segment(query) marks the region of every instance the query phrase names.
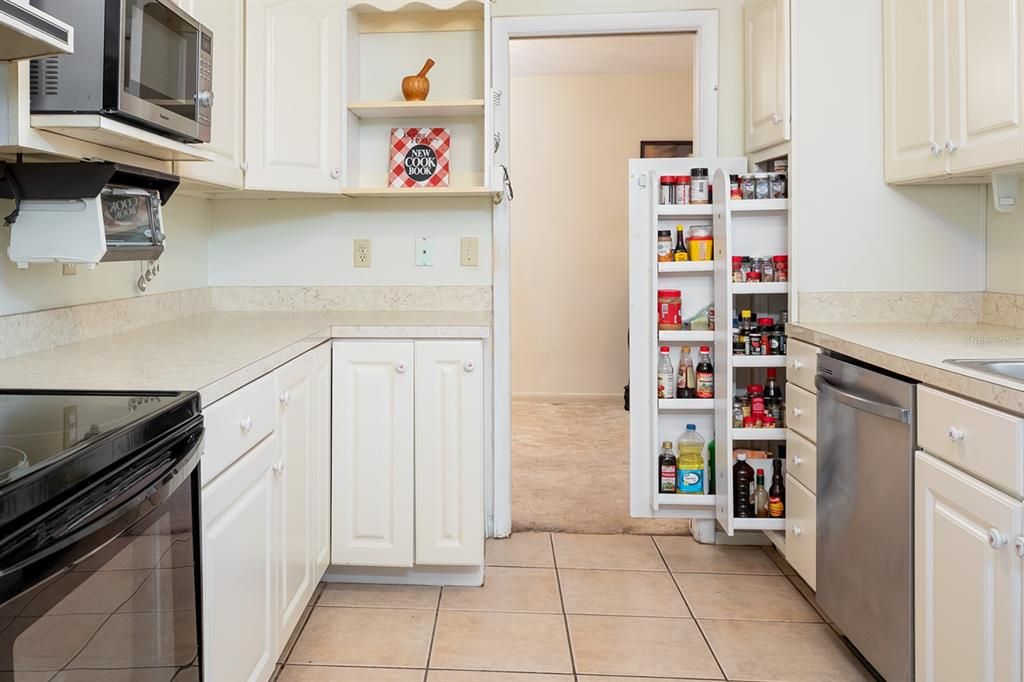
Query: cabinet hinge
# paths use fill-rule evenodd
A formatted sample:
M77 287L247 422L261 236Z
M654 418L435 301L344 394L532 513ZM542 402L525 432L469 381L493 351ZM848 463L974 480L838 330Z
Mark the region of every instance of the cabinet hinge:
M493 106L497 107L501 106L502 96L502 91L495 89L492 92L492 102Z
M500 132L496 131L493 134L493 143L494 153L496 154L500 147L502 137Z

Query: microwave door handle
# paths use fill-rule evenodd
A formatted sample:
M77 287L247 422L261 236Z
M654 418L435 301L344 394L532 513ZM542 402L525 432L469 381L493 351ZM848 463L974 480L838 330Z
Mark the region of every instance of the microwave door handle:
M815 384L819 395L860 411L865 412L881 417L909 424L911 416L910 410L894 405L873 400L839 389L827 381L821 374L815 376Z

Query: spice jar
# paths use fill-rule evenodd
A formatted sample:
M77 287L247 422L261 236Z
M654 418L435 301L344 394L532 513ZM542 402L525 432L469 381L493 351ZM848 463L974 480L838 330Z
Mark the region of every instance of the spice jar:
M744 415L741 397L735 396L733 403L732 422L734 428L742 428Z
M673 242L670 230L658 230L657 253L657 262L671 262L673 259Z
M695 225L688 228L689 235L687 240L689 256L691 261L708 261L713 259L713 238L711 232L711 226L705 225Z
M745 282L749 280L749 276L751 269L751 262L749 257L743 256L741 264L742 279L741 281Z
M674 197L675 189L675 176L660 176L660 190L659 203L662 205L669 205L675 203Z
M708 172L707 168L692 168L690 172L690 202L693 204L705 204L709 203L709 197Z
M764 258L761 262L762 276L762 282L774 282L776 281L774 264L772 259L768 258Z
M672 289L660 289L658 292L658 330L675 331L682 330L681 303L681 291Z
M775 271L775 281L780 282L788 282L788 255L777 255L772 257L773 266Z
M770 198L777 199L786 198L786 183L787 179L785 174L776 172L770 175Z
M770 188L769 173L757 173L755 176L755 199L768 199L770 195Z
M739 200L743 199L740 187L739 175L734 174L729 176L730 199Z
M746 274L746 282L761 282L763 269L762 262L760 258L751 258L749 270Z
M687 175L682 176L675 176L674 195L674 204L685 205L690 203L690 186L691 178Z
M755 330L748 333L748 341L747 345L748 351L746 354L755 356L764 354L764 344L763 335L760 330Z
M742 267L742 256L732 256L732 281L735 283L740 283L744 281Z
M769 317L758 318L758 323L762 337L762 355L769 355L773 354L772 347L772 338L774 330L774 320Z
M740 176L741 194L743 200L752 200L756 198L756 187L755 174L751 173L745 173Z

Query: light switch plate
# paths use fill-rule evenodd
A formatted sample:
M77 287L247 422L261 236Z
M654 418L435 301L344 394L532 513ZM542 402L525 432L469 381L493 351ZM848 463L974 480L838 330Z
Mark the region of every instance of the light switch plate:
M416 253L416 266L433 266L434 262L434 239L431 237L417 237L415 241Z
M353 260L353 266L357 268L367 268L371 267L372 259L372 255L371 240L367 239L354 239Z
M462 237L460 244L460 260L461 266L470 267L475 267L479 265L479 239L476 237Z

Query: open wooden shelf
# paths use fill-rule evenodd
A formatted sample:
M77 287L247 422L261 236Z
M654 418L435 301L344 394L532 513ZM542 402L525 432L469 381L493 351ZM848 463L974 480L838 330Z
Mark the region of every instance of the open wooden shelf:
M747 441L764 440L776 440L783 441L787 439L787 428L732 428L731 432L733 440L743 440Z
M738 530L760 530L767 531L772 530L785 531L785 518L744 518L734 517L733 522L733 527Z
M732 355L732 364L734 368L751 368L749 367L762 368L773 367L780 368L785 367L787 359L785 355L769 355L765 356L755 355Z
M669 262L658 262L658 274L680 274L703 273L712 273L714 269L714 260L710 261L691 261Z
M788 199L761 199L759 200L734 200L730 202L730 206L733 212L774 212L785 211L789 209Z
M354 198L365 197L478 197L490 196L500 193L485 187L456 187L427 187L405 188L361 187L343 188L342 195Z
M694 411L713 411L715 404L715 399L658 399L658 411L683 411L687 412Z
M709 219L713 216L713 208L711 204L671 204L657 206L657 214L662 217L706 218Z
M717 495L697 494L671 494L661 493L657 495L657 500L659 507L715 507Z
M745 282L732 284L732 293L737 295L742 294L781 294L788 293L789 289L789 282Z
M658 339L660 343L712 343L714 340L714 331L698 330L700 331L685 330L680 331L658 331Z
M429 101L411 102L404 101L386 102L356 102L349 105L348 110L361 119L414 118L418 117L427 118L484 116L484 100L480 99L472 100L442 101L433 102Z
M415 13L437 11L482 11L483 0L348 0L348 9L357 13L407 12Z

